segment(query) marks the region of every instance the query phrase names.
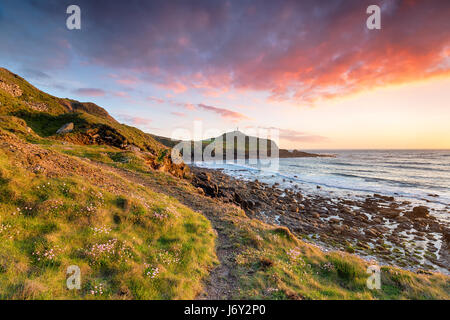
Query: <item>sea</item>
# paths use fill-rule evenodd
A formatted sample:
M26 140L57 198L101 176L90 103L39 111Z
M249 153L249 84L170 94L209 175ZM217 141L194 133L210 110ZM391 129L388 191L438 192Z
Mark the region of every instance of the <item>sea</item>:
M317 194L330 197L336 196L346 198L363 198L377 194L388 196L394 196L397 201L409 201L413 205L424 205L430 208L433 215L446 224L450 224L450 150L304 150L310 152L330 155L334 157L295 158L277 159L276 163L269 166L264 161L250 160L238 160L222 162L206 162L196 163L197 166L216 169L222 169L225 174L244 180L257 180L270 184L280 183L280 188L294 188L308 194Z

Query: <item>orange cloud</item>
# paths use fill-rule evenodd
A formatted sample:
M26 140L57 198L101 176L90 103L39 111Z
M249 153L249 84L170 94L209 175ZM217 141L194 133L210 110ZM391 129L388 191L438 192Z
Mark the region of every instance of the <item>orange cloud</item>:
M199 108L204 110L213 112L219 114L222 118L226 118L234 120L248 120L250 119L246 116L240 113L226 109L202 104L198 104Z
M139 117L138 117L122 114L123 115L118 115L118 118L124 121L133 125L142 125L146 126L150 124L153 121L150 119Z

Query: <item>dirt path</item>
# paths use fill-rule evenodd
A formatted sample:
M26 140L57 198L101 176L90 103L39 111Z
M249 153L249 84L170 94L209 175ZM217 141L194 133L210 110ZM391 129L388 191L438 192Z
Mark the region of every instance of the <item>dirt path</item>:
M123 169L116 168L103 164L99 163L99 165L109 170L114 172L128 180L149 188L156 192L165 194L175 198L183 204L195 211L201 213L211 222L212 226L217 233L216 254L221 264L211 271L210 276L205 282L205 289L196 299L207 300L232 299L236 294L238 290L238 280L232 271L236 269L235 257L236 251L229 237L229 223L222 218L234 208L217 200L209 198L193 192L187 192L186 189L187 182L177 180L176 183L165 181L158 181L149 176L139 174Z

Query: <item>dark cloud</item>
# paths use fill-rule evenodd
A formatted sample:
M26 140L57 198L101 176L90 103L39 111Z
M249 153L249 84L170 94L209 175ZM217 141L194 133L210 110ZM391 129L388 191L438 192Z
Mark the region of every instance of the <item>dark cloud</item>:
M292 99L305 102L346 94L373 87L427 78L449 72L449 65L442 62L449 56L450 2L437 0L422 1L402 0L259 1L242 0L230 1L137 1L77 0L82 12L82 31L65 30L65 9L70 3L66 1L29 1L25 10L17 1L7 0L4 13L9 19L0 20L0 39L11 58L15 56L24 63L60 67L67 64L71 55L75 54L93 64L119 69L134 75L122 81L128 83L145 80L181 92L189 88L208 89L233 88L270 91L273 100ZM379 4L382 8L382 30L369 31L366 27L366 9L369 4Z
M103 96L107 93L104 90L96 88L80 88L73 91L76 94L81 96L85 96L96 97Z
M32 79L45 80L47 80L51 78L48 74L39 70L32 69L28 68L24 68L22 71L24 75L24 76L28 77Z

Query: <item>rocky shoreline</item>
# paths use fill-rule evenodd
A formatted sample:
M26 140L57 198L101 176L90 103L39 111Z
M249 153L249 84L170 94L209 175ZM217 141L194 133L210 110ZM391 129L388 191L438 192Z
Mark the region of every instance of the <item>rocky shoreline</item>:
M245 181L236 179L218 170L190 167L193 174L192 183L198 189L199 193L218 198L227 203L234 203L242 207L248 216L273 224L287 227L297 236L326 250L341 250L356 254L366 259L375 260L380 264L388 264L423 273L434 271L450 274L450 227L429 213L431 209L424 206L414 206L407 201L398 201L394 198L377 194L367 197L363 200L347 199L333 195L327 196L305 194L301 189L283 189L276 183L271 185L257 181Z

